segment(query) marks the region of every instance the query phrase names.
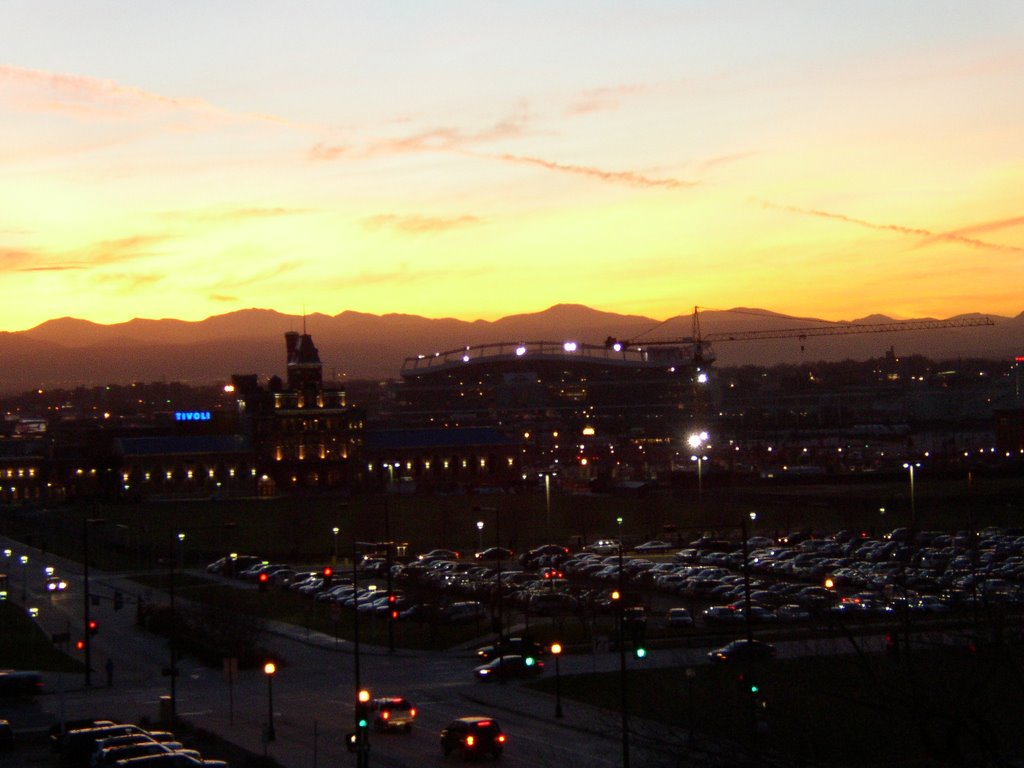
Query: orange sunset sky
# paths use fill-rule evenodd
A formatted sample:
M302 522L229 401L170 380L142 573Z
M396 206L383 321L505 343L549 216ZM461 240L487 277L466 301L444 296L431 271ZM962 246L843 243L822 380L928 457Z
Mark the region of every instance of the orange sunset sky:
M248 307L336 314L345 310L490 320L565 302L662 319L703 307L751 306L838 321L880 312L899 317L949 317L966 311L1016 316L1024 307L1024 4L1016 0L572 2L316 2L13 0L4 4L0 36L0 330L22 330L62 315L115 324L135 317L195 320Z

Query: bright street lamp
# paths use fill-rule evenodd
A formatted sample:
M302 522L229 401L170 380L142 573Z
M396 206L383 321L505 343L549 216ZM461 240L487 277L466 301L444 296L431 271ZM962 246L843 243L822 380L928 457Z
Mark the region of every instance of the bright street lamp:
M337 526L332 527L333 537L333 552L332 565L337 565L338 553L338 537L341 529Z
M482 532L484 527L484 521L477 521L476 525L478 532L478 552L483 550L482 536Z

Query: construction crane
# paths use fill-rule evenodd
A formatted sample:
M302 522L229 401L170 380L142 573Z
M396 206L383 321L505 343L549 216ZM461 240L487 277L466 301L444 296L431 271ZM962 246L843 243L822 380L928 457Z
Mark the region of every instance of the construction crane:
M996 324L988 317L961 318L949 320L929 320L895 321L883 323L835 323L821 326L733 332L721 332L702 334L700 329L699 308L695 306L692 315L692 334L688 337L642 342L634 340L620 342L612 337L606 341L606 346L622 349L656 346L692 346L694 363L698 366L713 363L715 356L711 347L712 342L733 341L750 341L787 338L796 338L800 340L802 352L804 340L811 337L876 333L888 333L910 331L991 326Z

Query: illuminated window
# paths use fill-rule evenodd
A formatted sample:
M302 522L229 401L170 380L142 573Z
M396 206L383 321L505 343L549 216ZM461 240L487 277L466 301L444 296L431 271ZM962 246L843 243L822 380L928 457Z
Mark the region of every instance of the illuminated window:
M212 480L215 476L215 470L211 467L208 471L208 477Z
M236 471L234 467L233 467L229 469L228 473L230 478L234 478L236 473Z
M168 470L165 474L166 480L170 481L171 480L173 479L173 472L172 470Z
M482 469L486 467L486 459L482 458L479 461L479 465Z
M188 480L192 480L194 476L194 473L192 469L188 469L186 472L186 476Z

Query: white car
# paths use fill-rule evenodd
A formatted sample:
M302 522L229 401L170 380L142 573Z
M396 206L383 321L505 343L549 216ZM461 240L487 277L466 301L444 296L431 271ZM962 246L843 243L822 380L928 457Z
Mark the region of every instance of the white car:
M621 547L619 540L607 539L599 539L591 544L584 546L583 551L601 555L610 555L618 553Z
M633 549L637 552L664 552L673 550L677 547L669 542L658 540L652 540L639 545Z

